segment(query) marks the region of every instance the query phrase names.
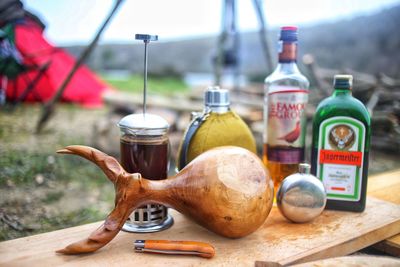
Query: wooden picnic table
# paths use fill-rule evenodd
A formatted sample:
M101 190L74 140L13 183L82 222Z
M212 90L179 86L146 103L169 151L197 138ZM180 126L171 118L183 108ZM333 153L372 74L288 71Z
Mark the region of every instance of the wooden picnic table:
M218 265L233 266L251 266L256 263L261 266L267 262L286 264L298 263L347 255L374 244L385 251L399 255L400 245L400 209L400 169L378 175L369 178L367 208L363 213L357 213L334 211L325 211L312 222L304 224L293 224L284 219L274 206L264 225L254 233L244 238L238 239L229 239L218 236L199 226L174 210L170 212L176 221L173 227L162 232L149 234L135 234L122 232L109 244L95 253L86 255L72 256L58 255L54 251L70 243L87 237L101 222L94 223L18 239L0 242L0 266L109 266L113 265L118 266L214 266ZM188 256L160 255L133 252L133 241L136 239L196 240L210 243L216 248L216 256L210 259Z

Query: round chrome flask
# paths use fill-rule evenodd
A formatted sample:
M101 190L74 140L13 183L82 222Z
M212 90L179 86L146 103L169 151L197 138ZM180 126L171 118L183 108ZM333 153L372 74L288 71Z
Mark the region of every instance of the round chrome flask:
M284 216L291 221L298 223L302 223L310 221L318 216L324 210L326 203L326 191L321 181L310 173L310 165L302 162L299 166L299 173L293 174L285 178L278 189L277 196L277 204L280 211Z

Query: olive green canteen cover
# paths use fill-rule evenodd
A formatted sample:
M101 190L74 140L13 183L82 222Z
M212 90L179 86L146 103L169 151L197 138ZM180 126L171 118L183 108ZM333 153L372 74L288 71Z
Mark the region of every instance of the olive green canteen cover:
M190 141L188 149L186 164L193 160L195 157L212 148L220 146L238 146L247 149L256 154L256 142L249 128L243 120L233 111L229 111L225 113L217 113L213 112L209 113L205 120L197 130ZM180 146L178 154L178 159L180 158L182 152L182 145L186 137L186 133ZM178 160L177 163L179 170L183 168Z

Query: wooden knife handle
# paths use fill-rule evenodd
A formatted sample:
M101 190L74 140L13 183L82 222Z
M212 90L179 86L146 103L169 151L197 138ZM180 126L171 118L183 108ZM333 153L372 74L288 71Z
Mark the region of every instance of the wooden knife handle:
M146 240L144 244L144 248L154 250L173 251L196 252L192 254L194 255L206 258L210 258L215 255L215 251L214 247L207 243L194 241L181 241L159 240Z

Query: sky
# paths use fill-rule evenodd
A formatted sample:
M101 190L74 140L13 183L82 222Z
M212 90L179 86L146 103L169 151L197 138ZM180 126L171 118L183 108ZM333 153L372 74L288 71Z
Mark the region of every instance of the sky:
M221 17L223 0L125 0L104 33L101 39L101 43L129 43L134 42L134 33L158 34L160 41L167 40L191 38L201 36L218 34L221 29ZM45 34L48 39L58 45L87 44L93 37L114 4L113 0L23 0L25 8L40 16L47 26ZM268 27L278 27L284 25L310 26L323 22L332 22L342 19L347 19L355 16L372 14L384 9L400 4L400 0L263 0L262 4ZM259 26L253 4L253 0L237 0L238 8L238 25L239 31L257 30Z

